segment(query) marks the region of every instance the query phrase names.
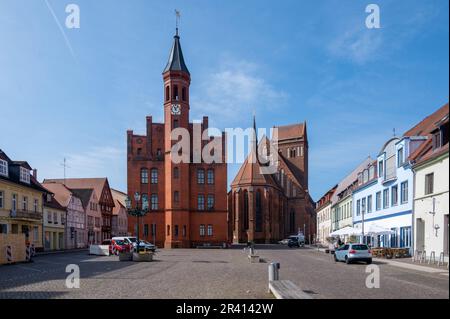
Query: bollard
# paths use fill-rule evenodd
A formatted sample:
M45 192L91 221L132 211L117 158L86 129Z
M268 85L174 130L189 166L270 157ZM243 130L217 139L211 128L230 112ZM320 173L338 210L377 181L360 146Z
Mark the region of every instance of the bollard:
M270 282L279 280L279 275L280 263L274 262L273 262L269 264L268 269L268 291L270 294Z
M12 248L9 244L6 248L6 259L8 264L11 264L13 262L12 255Z
M429 264L435 264L436 260L435 262L435 251L433 251L430 253L430 257L428 263Z
M27 246L26 247L26 260L27 262L31 262L32 261L31 248L29 245Z
M444 266L444 254L445 253L441 252L439 257L438 266L442 266L440 265Z
M249 250L249 255L252 256L255 254L254 249L254 248L252 245Z

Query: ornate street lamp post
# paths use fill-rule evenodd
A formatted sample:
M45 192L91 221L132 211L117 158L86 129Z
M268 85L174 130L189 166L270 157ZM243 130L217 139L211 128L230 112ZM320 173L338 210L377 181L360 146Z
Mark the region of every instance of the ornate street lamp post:
M145 216L148 212L148 198L145 196L141 196L137 191L134 195L135 202L135 206L133 209L131 200L128 196L125 200L126 207L128 215L135 216L137 219L136 236L137 240L136 247L137 252L139 252L139 242L140 244L139 237L139 217L141 217Z

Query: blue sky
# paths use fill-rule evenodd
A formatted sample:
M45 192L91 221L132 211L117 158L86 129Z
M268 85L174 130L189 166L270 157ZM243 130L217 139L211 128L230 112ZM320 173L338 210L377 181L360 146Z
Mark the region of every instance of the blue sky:
M166 63L174 32L174 8L181 10L181 42L186 62L192 75L191 96L191 121L208 114L211 125L221 128L251 126L252 112L256 111L258 127L266 127L307 121L310 146L310 192L315 200L347 174L368 155L375 155L395 128L400 134L449 100L449 2L445 0L425 1L324 1L201 0L193 1L47 0L62 27L66 19L65 6L71 3L80 5L81 29L64 29L67 42L44 0L0 0L0 147L13 159L26 160L39 171L39 179L61 177L63 157L68 158L68 177L108 176L113 187L126 191L126 129L132 129L139 134L145 132L145 115L153 115L156 121L162 118L163 87L161 73ZM377 3L381 10L381 29L367 29L365 8L368 3ZM239 165L230 165L228 179L233 179Z

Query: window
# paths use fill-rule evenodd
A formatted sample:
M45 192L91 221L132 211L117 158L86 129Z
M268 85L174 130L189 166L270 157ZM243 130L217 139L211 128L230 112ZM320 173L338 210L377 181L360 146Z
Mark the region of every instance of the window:
M425 195L432 194L434 191L434 173L430 173L425 176Z
M38 199L34 199L33 207L34 211L34 212L38 212L38 203L39 205Z
M23 211L27 211L28 209L28 197L24 196L23 198L22 205L22 209Z
M398 187L397 185L393 185L391 189L391 206L396 206L398 203Z
M369 172L367 169L363 171L363 183L367 183L369 179Z
M182 89L182 100L185 101L186 101L186 89L184 86Z
M144 229L143 233L144 237L148 237L149 231L149 227L148 227L149 225L148 224L144 224Z
M376 209L378 212L381 208L381 192L377 192L376 195Z
M203 237L205 236L205 225L201 224L200 227L200 236Z
M179 202L179 192L178 191L174 191L174 202L177 203Z
M157 210L158 208L158 195L156 194L152 194L151 197L151 210Z
M187 229L186 225L183 225L182 234L183 237L186 237L187 233Z
M0 159L0 175L6 176L7 178L8 174L8 162L4 160Z
M148 170L144 168L142 168L141 171L141 183L144 184L148 184Z
M23 167L20 167L20 181L26 183L30 184L30 171Z
M411 233L412 235L412 230L411 226L407 226L409 227L401 227L400 230L400 247L411 247L412 238Z
M177 167L175 167L173 173L174 178L177 179L179 178L179 168Z
M210 184L214 184L214 170L212 169L208 169L207 174L207 183Z
M173 129L175 129L179 127L179 123L178 119L174 119L173 124Z
M441 141L441 132L439 131L433 135L433 149L436 149L441 147L442 146Z
M144 193L144 194L141 195L141 205L144 206L144 202L147 202L147 209L148 207L148 203L149 205L148 200L148 195ZM142 208L144 208L143 206Z
M158 169L156 168L152 168L151 171L151 184L157 184L158 182Z
M385 209L389 207L389 189L385 189L384 191L383 189L383 208Z
M208 210L213 210L214 208L214 199L215 199L213 194L208 194L207 201L207 206Z
M403 148L399 148L397 152L397 157L398 167L401 167L404 163Z
M205 200L204 195L200 194L198 196L198 210L204 210L205 208Z
M170 236L170 225L167 225L167 236Z
M401 203L403 204L408 202L408 182L406 181L401 183Z
M0 191L0 208L4 208L4 192L2 191Z
M39 241L39 230L38 226L34 226L33 229L33 240L35 243Z
M176 85L174 85L173 90L173 99L175 100L179 100L178 86Z
M178 225L175 225L174 228L174 236L177 237L178 237L178 234L179 230Z
M166 91L165 98L166 96L166 101L169 101L170 97L170 90L169 86L166 87Z
M384 177L384 168L383 161L379 161L378 166L378 177Z
M213 227L212 225L208 225L207 228L207 236L213 236Z
M372 195L369 195L367 198L367 213L372 213Z
M52 223L52 214L53 213L49 212L47 214L47 221L49 224Z
M357 205L356 203L357 207L357 214L355 215L360 216L361 212L361 200L357 200Z
M366 198L363 198L361 202L361 210L362 214L365 214L366 212Z
M375 168L372 164L372 166L370 166L369 171L369 180L372 180L375 176Z
M53 213L53 218L54 224L58 224L58 217L56 212Z
M198 169L197 172L197 180L198 184L204 184L205 182L205 174L204 169Z
M7 232L7 224L0 224L0 234L2 233L6 234Z

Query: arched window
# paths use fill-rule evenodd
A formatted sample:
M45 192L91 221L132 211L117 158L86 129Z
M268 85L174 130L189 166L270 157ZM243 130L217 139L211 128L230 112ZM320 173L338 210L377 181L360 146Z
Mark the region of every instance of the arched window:
M141 183L144 184L148 184L148 170L146 168L142 168L141 171Z
M151 184L157 184L158 182L158 169L156 168L152 168L151 171Z
M249 227L249 206L248 193L245 189L244 194L244 203L243 220L243 226L244 230L247 230Z
M179 177L179 168L177 167L175 167L173 173L173 175L174 179L178 179Z
M175 100L179 100L178 86L176 85L174 85L173 90L173 99Z
M169 101L170 97L170 87L168 86L166 86L165 100L168 101Z
M261 232L263 227L262 205L261 200L261 192L259 189L256 193L256 202L255 221L255 231L257 232Z
M186 89L184 86L182 89L182 100L185 101L186 101Z
M177 203L179 202L179 192L178 191L174 191L174 202Z

